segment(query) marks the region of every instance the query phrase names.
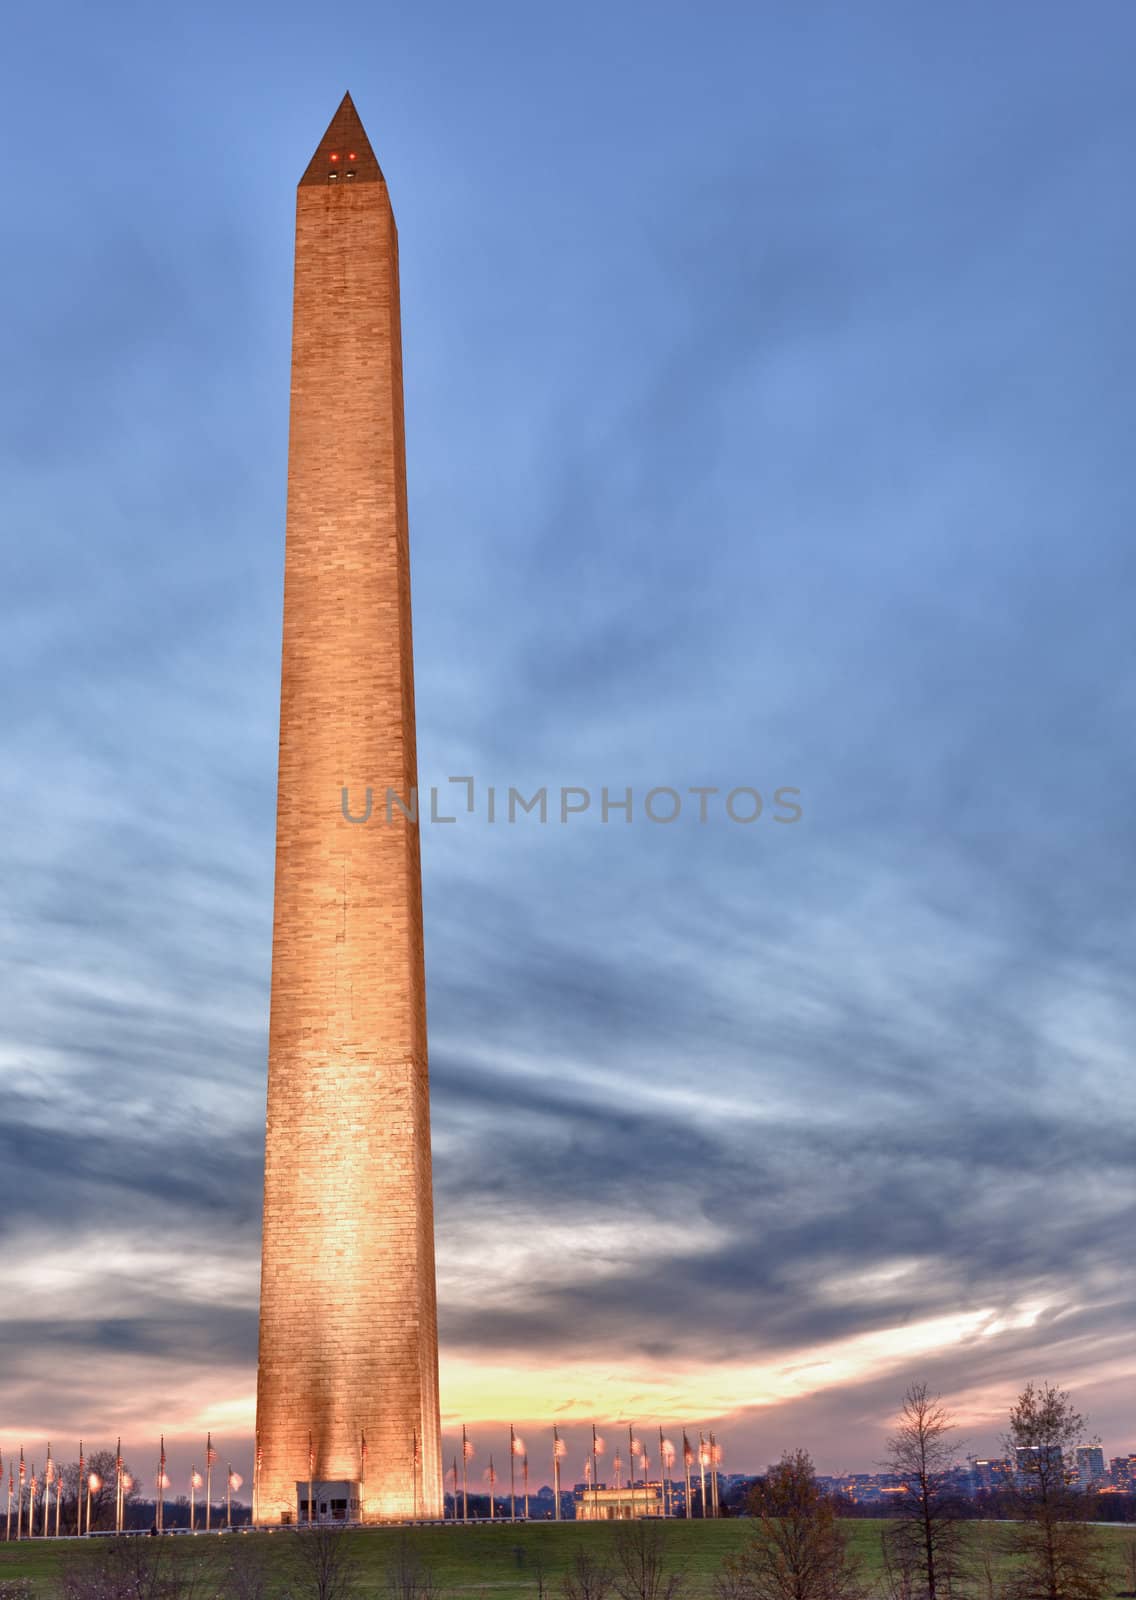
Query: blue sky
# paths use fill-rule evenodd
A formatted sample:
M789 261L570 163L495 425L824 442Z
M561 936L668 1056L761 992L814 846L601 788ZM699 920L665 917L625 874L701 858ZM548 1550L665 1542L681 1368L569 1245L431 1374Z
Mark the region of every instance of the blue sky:
M326 13L284 5L24 9L7 21L0 110L9 157L3 246L0 867L3 1333L0 1448L44 1437L219 1433L238 1457L251 1430L271 910L294 184L348 87L389 181L400 233L421 782L472 772L480 785L798 787L805 815L797 826L680 823L489 827L483 813L423 833L445 1415L492 1438L509 1422L579 1426L590 1416L718 1425L730 1464L752 1466L801 1443L828 1469L871 1465L904 1384L924 1377L953 1401L974 1448L991 1448L1016 1390L1034 1376L1070 1386L1111 1452L1136 1447L1132 1344L1133 710L1132 372L1131 12L1123 6L606 6L434 5Z

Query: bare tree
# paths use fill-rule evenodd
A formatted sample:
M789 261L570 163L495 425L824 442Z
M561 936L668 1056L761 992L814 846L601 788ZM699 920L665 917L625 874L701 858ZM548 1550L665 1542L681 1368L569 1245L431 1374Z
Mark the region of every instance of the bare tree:
M76 1507L81 1508L84 1529L86 1529L88 1486L93 1473L100 1486L90 1492L91 1530L104 1532L112 1529L115 1521L116 1455L114 1450L104 1449L91 1452L84 1460L82 1483L77 1460L61 1468L63 1496L61 1519L64 1527L72 1531L77 1530ZM138 1491L133 1487L125 1492L125 1502L128 1507L136 1501Z
M983 1528L981 1541L972 1565L973 1586L979 1600L998 1600L1001 1592L997 1554Z
M613 1585L620 1600L675 1600L681 1591L683 1574L677 1570L668 1570L666 1529L661 1522L648 1519L639 1519L620 1523L615 1532L613 1550L615 1565Z
M1124 1594L1136 1600L1136 1537L1128 1539L1125 1545L1123 1555L1125 1573L1128 1587Z
M744 1574L739 1570L736 1560L727 1560L715 1575L713 1581L713 1591L715 1600L748 1600L749 1592Z
M264 1541L239 1538L225 1540L223 1544L219 1591L228 1600L268 1600L269 1594L274 1594L277 1563L269 1554L269 1548ZM277 1547L275 1540L271 1547L274 1553Z
M893 1537L893 1530L885 1529L881 1535L882 1569L886 1600L916 1600L924 1592L924 1588L918 1552L909 1542Z
M401 1534L391 1548L386 1565L385 1578L385 1592L390 1600L438 1600L440 1589L432 1568L424 1561L419 1546L405 1534Z
M358 1559L350 1536L340 1524L326 1524L298 1530L292 1537L291 1562L291 1589L294 1600L346 1600L353 1592L359 1567Z
M211 1556L180 1548L176 1541L132 1538L100 1542L96 1548L81 1547L72 1551L59 1576L59 1593L63 1600L205 1600L216 1593L216 1568Z
M750 1502L759 1522L746 1548L724 1562L723 1582L739 1600L863 1600L866 1593L858 1565L849 1551L847 1533L837 1517L834 1505L818 1488L811 1458L804 1450L785 1455L755 1490Z
M948 1477L957 1450L954 1425L940 1398L930 1396L926 1383L912 1384L905 1393L896 1429L889 1439L886 1468L902 1481L907 1493L895 1503L899 1519L884 1535L885 1574L905 1600L949 1600L960 1581L962 1556L962 1509Z
M1010 1414L1005 1446L1013 1467L1010 1495L1014 1519L1007 1549L1016 1558L1005 1587L1012 1600L1103 1600L1111 1591L1111 1580L1096 1533L1086 1522L1087 1498L1067 1483L1066 1456L1086 1436L1086 1421L1074 1408L1070 1394L1048 1383L1030 1384L1020 1394Z
M562 1593L565 1600L606 1600L613 1588L613 1574L611 1568L597 1559L586 1547L577 1550L572 1567L562 1580Z

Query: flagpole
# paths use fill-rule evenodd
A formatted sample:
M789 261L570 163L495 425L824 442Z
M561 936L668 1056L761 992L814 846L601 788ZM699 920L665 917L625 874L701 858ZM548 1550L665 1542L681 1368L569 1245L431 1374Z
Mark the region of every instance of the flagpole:
M418 1514L418 1473L419 1455L418 1434L416 1426L412 1431L412 1520L417 1520Z
M595 1422L592 1422L592 1517L597 1523L600 1516L600 1475L597 1464L597 1450L595 1450Z
M555 1504L554 1509L554 1520L561 1520L561 1500L560 1477L561 1443L558 1432L558 1428L554 1425L553 1458L553 1472Z
M361 1431L360 1440L360 1521L365 1523L367 1450L365 1431Z
M77 1536L82 1536L82 1500L85 1477L85 1464L82 1440L80 1441L79 1456L79 1475L77 1487L76 1532Z
M453 1520L458 1520L458 1475L457 1458L455 1454L452 1464L453 1486Z
M308 1476L308 1511L307 1520L310 1527L313 1520L313 1505L314 1459L312 1434L309 1429Z
M526 1451L522 1458L522 1467L524 1502L524 1519L526 1522L530 1519L529 1500L528 1456Z
M14 1483L12 1470L10 1464L8 1479L7 1509L6 1530L6 1542L10 1542L11 1538L11 1525L12 1503L14 1488Z
M495 1520L494 1495L494 1490L496 1478L492 1453L489 1458L488 1479L489 1479L490 1519L491 1521Z
M241 1488L243 1484L243 1477L238 1473L234 1471L230 1463L228 1467L227 1486L227 1524L230 1530L232 1526L231 1511L231 1500L232 1492Z
M511 1521L515 1523L516 1519L515 1465L516 1457L516 1439L514 1425L510 1424L510 1477Z
M212 1474L212 1468L215 1453L211 1441L211 1430L207 1434L207 1460L206 1483L205 1530L208 1534L211 1528Z
M462 1429L462 1493L463 1507L462 1520L468 1523L468 1460L471 1453L471 1448L467 1435L467 1426L463 1422Z
M24 1460L23 1447L20 1448L18 1492L17 1501L17 1541L22 1540L24 1487L26 1475L26 1470Z
M34 1538L35 1504L37 1485L37 1480L34 1461L32 1462L29 1483L28 1530L28 1538Z
M683 1433L683 1451L685 1498L685 1518L690 1520L692 1516L691 1497L690 1468L692 1457L692 1452L685 1429Z
M699 1445L698 1460L700 1476L700 1514L703 1520L707 1516L706 1502L706 1480L705 1476L706 1456L705 1441L702 1431L699 1435Z
M47 1459L45 1470L44 1512L43 1523L43 1537L49 1537L49 1526L51 1495L51 1487L54 1475L54 1467L51 1455L51 1446L49 1440L47 1450Z
M198 1476L195 1466L191 1468L190 1491L189 1525L191 1534L196 1532L195 1503L196 1480Z

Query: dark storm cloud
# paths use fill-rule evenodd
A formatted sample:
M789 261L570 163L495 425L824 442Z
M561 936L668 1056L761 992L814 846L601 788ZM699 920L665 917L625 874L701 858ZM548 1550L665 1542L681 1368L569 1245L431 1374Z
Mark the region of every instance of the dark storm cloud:
M1101 1121L1055 1126L1044 1118L1003 1114L981 1120L944 1102L920 1118L909 1105L895 1125L868 1129L844 1124L828 1129L763 1116L732 1126L727 1109L717 1127L691 1127L690 1118L626 1104L616 1107L599 1094L588 1102L565 1088L536 1088L444 1062L434 1078L442 1133L450 1110L480 1100L496 1131L479 1139L477 1167L451 1164L439 1180L441 1212L461 1215L472 1194L519 1206L546 1185L581 1222L623 1209L633 1226L658 1208L658 1179L665 1174L681 1209L715 1219L724 1241L694 1253L650 1250L620 1279L568 1285L531 1283L525 1306L463 1308L447 1319L447 1332L461 1342L557 1346L571 1327L577 1340L600 1347L619 1337L631 1306L651 1320L676 1305L699 1306L699 1329L675 1336L700 1338L709 1320L721 1358L779 1350L954 1311L961 1302L1002 1305L1008 1282L1050 1286L1065 1296L1123 1251L1129 1223L1124 1211L1077 1198L1086 1171L1122 1192L1128 1180L1131 1138ZM928 1270L882 1294L871 1285L872 1270L905 1258L928 1263ZM1028 1225L1039 1203L1050 1207L1044 1229ZM837 1302L824 1293L830 1277L844 1285ZM1100 1329L1131 1314L1123 1302Z
M157 1294L143 1317L80 1316L70 1321L59 1318L35 1320L13 1317L5 1322L5 1337L14 1350L38 1352L40 1360L49 1350L55 1359L71 1361L80 1352L112 1352L117 1356L166 1357L174 1348L182 1360L212 1362L224 1365L255 1361L257 1338L257 1312L255 1307L238 1308L212 1305L194 1307L181 1298L165 1301Z
M237 1131L163 1117L160 1128L148 1127L146 1116L116 1117L111 1125L92 1127L89 1115L73 1126L44 1125L45 1118L54 1118L56 1099L47 1094L31 1109L36 1119L25 1116L18 1095L8 1094L4 1104L4 1122L0 1130L0 1161L9 1186L1 1227L9 1234L32 1217L41 1222L75 1218L76 1212L122 1216L141 1206L168 1219L188 1216L207 1229L224 1219L234 1228L259 1223L263 1158L244 1128ZM123 1063L117 1059L104 1063L110 1084L121 1081Z

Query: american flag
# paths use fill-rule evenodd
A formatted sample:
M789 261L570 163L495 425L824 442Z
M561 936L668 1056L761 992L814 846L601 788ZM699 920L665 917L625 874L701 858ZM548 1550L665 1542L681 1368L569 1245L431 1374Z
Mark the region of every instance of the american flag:
M694 1464L694 1452L691 1446L688 1438L684 1429L683 1436L683 1457L685 1466Z
M420 1463L420 1459L419 1438L416 1430L413 1430L412 1437L413 1464L416 1468Z
M216 1451L212 1445L211 1438L211 1431L207 1435L207 1465L212 1466L218 1459Z

